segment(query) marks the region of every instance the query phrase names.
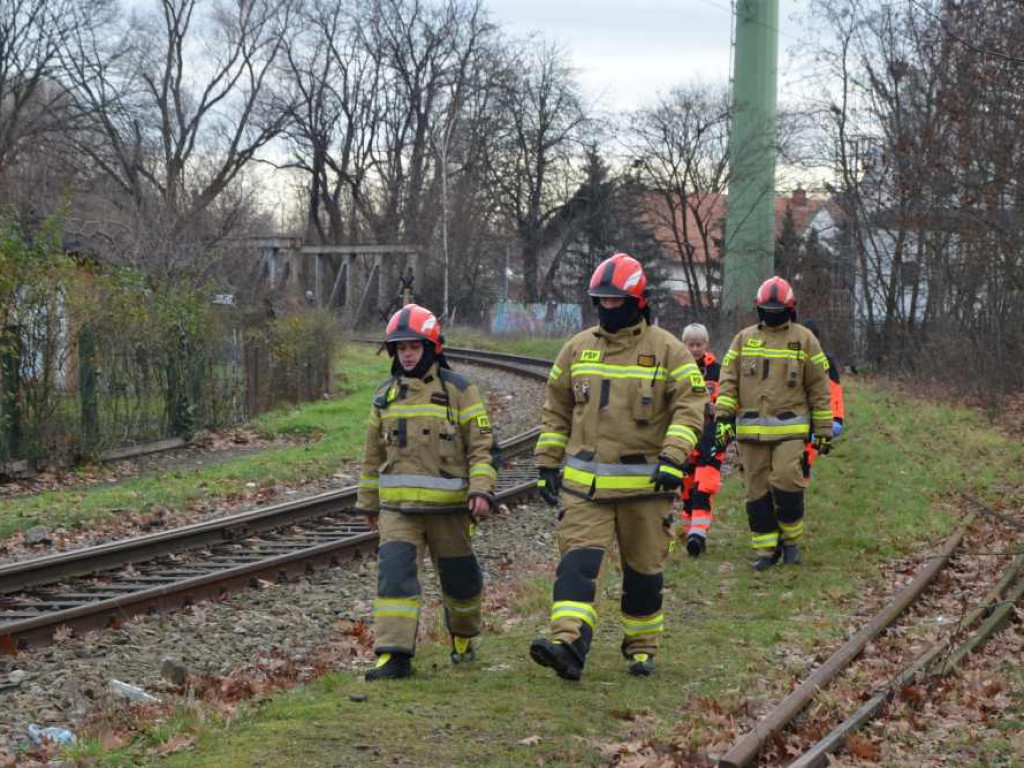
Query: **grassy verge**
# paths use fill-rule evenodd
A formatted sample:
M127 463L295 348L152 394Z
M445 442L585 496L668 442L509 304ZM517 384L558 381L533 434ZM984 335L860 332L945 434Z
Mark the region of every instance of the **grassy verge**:
M708 739L700 724L751 699L772 695L801 673L820 644L841 638L864 585L880 580L880 563L936 543L962 515L952 499L962 490L990 500L999 484L1021 482L1022 445L991 430L981 416L967 411L910 401L882 387L856 382L847 385L849 425L836 453L819 461L809 495L804 567L756 575L750 572L740 477L729 478L719 498L709 553L696 561L675 553L666 573L666 611L671 625L664 637L657 677L641 682L627 676L617 650L617 574L610 568L602 587L602 622L582 684L563 683L528 661L525 651L530 638L545 626L549 580L541 577L520 586L516 607L522 620L505 633L485 637L480 662L472 669L450 669L443 645L424 643L417 659L418 675L411 681L370 686L351 673L338 673L244 711L234 722L197 726L198 750L167 759L170 766L308 766L386 764L439 765L597 765L601 762L600 744L644 734L663 739L683 732L696 748ZM108 754L103 761L144 760L138 746Z
M157 508L167 509L172 517L174 512L188 507L251 494L254 484L257 489L283 483L296 483L328 476L337 471L340 462L357 456L364 438L365 418L373 390L387 375L387 360L376 355L374 349L358 345L348 345L340 352L336 370L344 375L343 383L332 399L265 414L256 420L255 426L269 436L288 435L300 438L319 438L284 446L274 446L253 455L240 457L200 469L175 471L163 476L142 477L114 485L53 491L7 500L0 504L0 538L36 524L84 527L92 523L108 521L120 515L133 515Z
M554 338L535 336L496 336L465 328L457 328L445 334L447 343L452 346L505 352L511 354L539 357L554 360L567 338L563 337Z

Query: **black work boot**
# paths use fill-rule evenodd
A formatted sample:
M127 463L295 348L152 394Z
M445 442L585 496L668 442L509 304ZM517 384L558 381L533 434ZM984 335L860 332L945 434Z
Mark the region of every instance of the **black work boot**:
M706 550L706 541L704 537L694 534L687 535L686 544L686 549L690 557L698 557Z
M774 566L779 560L782 554L780 546L769 552L765 551L757 558L753 564L753 570L760 572L764 571Z
M466 664L473 663L476 659L475 650L475 646L469 638L453 636L453 649L450 655L450 660L452 664Z
M631 675L639 677L648 677L654 674L655 666L653 658L650 654L644 653L634 653L628 657L629 666L628 670Z
M782 560L784 565L800 565L802 562L802 558L797 545L794 543L787 543L783 545L783 551Z
M572 681L579 681L582 674L582 663L576 653L567 645L559 641L552 641L547 638L542 637L534 640L530 646L530 658L539 665L553 669L560 678Z
M411 656L403 653L384 653L379 655L375 666L367 671L364 676L366 681L372 681L386 679L398 679L408 677L412 674Z

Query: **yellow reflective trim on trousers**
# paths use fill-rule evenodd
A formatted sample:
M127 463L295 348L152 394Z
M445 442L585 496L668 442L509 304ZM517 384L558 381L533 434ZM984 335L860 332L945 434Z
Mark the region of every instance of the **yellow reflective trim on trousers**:
M664 631L664 625L665 621L664 614L660 614L644 619L623 615L621 617L624 634L630 637L648 634L656 634Z
M738 401L730 396L723 395L719 395L716 402L716 405L736 410L738 406Z
M477 403L465 409L457 411L457 417L460 424L464 424L476 417L480 415L484 415L486 412L482 403Z
M598 620L598 614L592 604L588 603L573 601L557 601L552 604L552 610L550 618L552 622L562 618L577 618L582 620L593 628L596 628L596 624Z
M549 379L553 380L557 380L561 375L563 373L563 369L557 365L552 365L549 375Z
M497 472L491 464L482 463L480 464L472 464L470 470L470 476L486 476L492 478L497 478Z
M780 521L779 525L781 529L781 539L784 541L794 541L800 538L804 531L803 521L800 521L794 524L787 524Z
M793 425L771 426L749 425L741 425L737 427L737 436L762 435L769 435L773 436L784 435L802 435L808 432L808 424L795 424Z
M663 368L653 368L631 365L621 365L606 363L572 363L570 372L571 377L591 375L616 379L635 379L653 381L666 381L666 374Z
M414 620L418 619L419 609L419 598L378 598L375 600L374 617L404 618Z
M361 476L358 483L358 487L364 489L377 489L379 486L379 478L366 476Z
M649 490L653 488L650 478L646 476L599 476L592 473L567 466L563 470L563 480L588 488L595 484L596 490Z
M779 537L779 532L774 532L767 534L752 535L750 538L750 543L751 547L756 549L767 548L773 548L778 545Z
M698 434L693 429L683 425L670 424L666 432L666 437L682 437L688 439L692 444L696 444L698 442L699 438Z
M389 488L381 488L379 494L381 503L398 502L422 502L439 504L460 503L466 501L468 494L467 489L453 490L446 490L410 487L393 487Z

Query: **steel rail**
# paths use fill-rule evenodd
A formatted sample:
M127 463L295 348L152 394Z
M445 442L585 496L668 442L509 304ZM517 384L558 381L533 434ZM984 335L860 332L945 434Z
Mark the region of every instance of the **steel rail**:
M910 582L869 622L835 652L799 686L758 722L754 729L738 740L718 763L719 768L744 768L754 762L769 739L784 728L809 702L814 696L850 664L871 640L876 637L919 597L945 565L978 514L974 512L944 543L937 556L929 559Z
M20 562L0 567L0 653L15 653L27 644L50 641L54 628L64 625L79 629L115 625L132 614L181 604L183 596L217 596L265 577L284 578L290 572L324 562L334 564L376 546L377 532L363 530L305 548L281 542L257 540L260 536L353 510L358 490L355 485L306 498L265 507L175 529ZM167 581L144 589L135 584L118 586L86 585L82 591L49 596L58 610L31 613L46 604L17 598L26 590L117 571L170 556L213 548L208 565L188 565L182 577L173 580L154 574L135 579L140 582ZM550 362L492 353L474 357L472 350L457 350L460 360L505 369L518 365L514 373L545 380ZM525 481L523 474L532 475L528 467L512 467L506 473L514 479L511 487L499 488L498 499L503 501L529 494L536 488L532 477ZM261 547L283 547L291 551L242 563L235 562L238 557L257 557L256 553L232 551L217 555L217 548L247 545ZM532 446L540 430L534 428L500 443L508 459ZM189 575L188 571L216 565L217 558L227 565L214 571ZM97 599L96 588L122 592L106 599ZM3 621L5 610L15 621ZM168 573L176 573L173 562Z

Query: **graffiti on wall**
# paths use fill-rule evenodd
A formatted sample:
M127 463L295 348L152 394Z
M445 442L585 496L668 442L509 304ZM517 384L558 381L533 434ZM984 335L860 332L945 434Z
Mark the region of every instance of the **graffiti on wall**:
M583 319L581 307L577 304L561 303L541 303L499 302L491 309L490 327L493 334L522 334L552 336L566 335L580 331L583 327Z

